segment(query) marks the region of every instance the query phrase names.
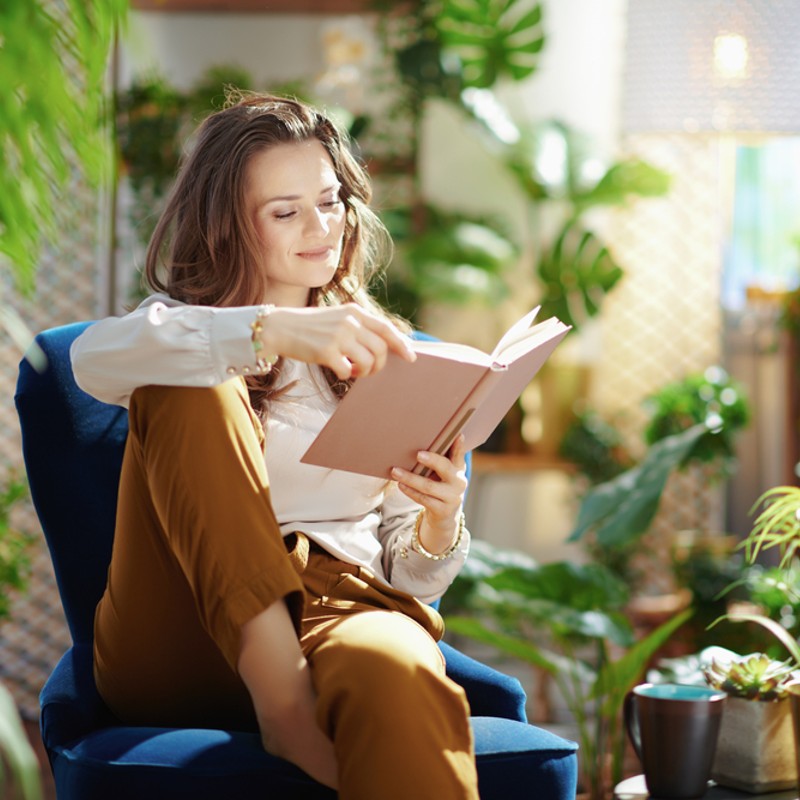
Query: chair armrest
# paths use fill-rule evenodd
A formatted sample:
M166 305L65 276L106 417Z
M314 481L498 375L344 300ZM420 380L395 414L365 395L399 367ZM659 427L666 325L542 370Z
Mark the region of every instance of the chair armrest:
M466 655L445 642L440 642L439 646L445 657L447 675L465 689L472 716L482 716L499 717L523 722L527 722L526 706L526 694L519 680L498 671Z
M69 744L97 729L114 723L115 719L103 701L96 688L93 675L93 657L91 644L78 644L69 649L60 660L47 680L40 694L40 722L43 742L49 751Z

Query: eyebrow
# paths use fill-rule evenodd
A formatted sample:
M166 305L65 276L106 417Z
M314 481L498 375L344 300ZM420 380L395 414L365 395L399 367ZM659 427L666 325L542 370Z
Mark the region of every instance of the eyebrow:
M283 196L277 196L263 200L257 206L261 208L272 203L278 202L296 201L303 198L301 195L287 195ZM321 190L318 196L320 197L328 193L340 190L342 188L341 184L337 182Z

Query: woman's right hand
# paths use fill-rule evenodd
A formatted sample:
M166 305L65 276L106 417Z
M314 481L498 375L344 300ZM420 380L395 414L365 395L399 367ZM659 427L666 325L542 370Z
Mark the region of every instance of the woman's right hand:
M389 351L395 352L409 362L415 360L416 356L407 339L387 320L355 304L348 304L340 306L301 308L277 307L263 321L261 336L264 353L276 353L288 358L329 367L341 379L372 374L383 368Z

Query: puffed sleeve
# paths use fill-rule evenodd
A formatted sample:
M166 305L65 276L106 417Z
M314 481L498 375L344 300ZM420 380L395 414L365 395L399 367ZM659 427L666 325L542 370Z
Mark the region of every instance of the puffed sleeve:
M457 548L447 559L433 560L415 551L410 544L416 516L421 508L392 485L385 496L381 509L382 521L377 534L382 545L384 572L392 586L416 597L423 602L430 603L440 598L453 581L465 562L469 550L470 534L465 528Z
M256 370L256 360L251 341L251 326L258 312L258 307L219 308L181 304L163 295L154 295L142 303L137 309L122 317L110 317L92 324L71 345L71 359L76 381L83 390L103 402L127 407L134 388L146 385L163 385L200 387L217 385L233 377Z

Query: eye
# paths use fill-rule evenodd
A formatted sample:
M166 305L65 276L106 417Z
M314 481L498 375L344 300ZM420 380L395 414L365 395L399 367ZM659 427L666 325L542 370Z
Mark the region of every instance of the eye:
M338 198L334 198L321 203L321 207L330 209L335 208L341 205L342 201Z
M297 213L294 211L277 211L273 213L273 218L280 220L287 220L292 218Z

